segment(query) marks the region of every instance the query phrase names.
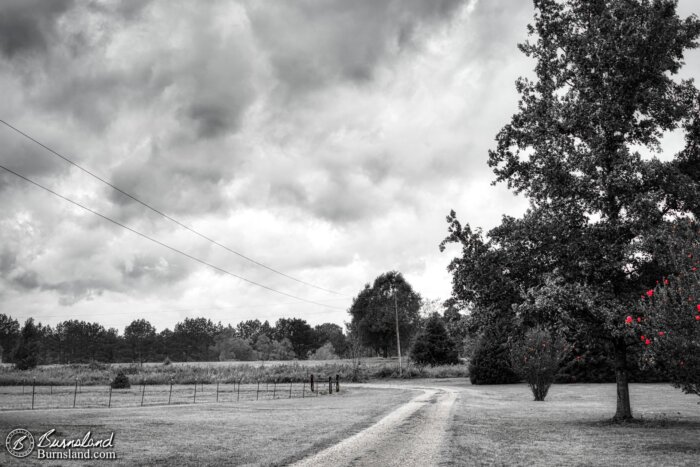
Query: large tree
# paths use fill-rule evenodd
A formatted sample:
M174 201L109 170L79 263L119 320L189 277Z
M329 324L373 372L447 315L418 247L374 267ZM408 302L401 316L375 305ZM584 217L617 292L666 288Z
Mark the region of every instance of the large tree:
M145 358L149 358L152 354L156 336L156 329L151 323L144 319L138 319L131 322L124 330L124 338L131 352L132 361L138 361L141 365Z
M497 148L489 153L489 163L501 183L529 198L532 206L522 219L508 218L484 240L456 222L452 215L449 241L461 242L467 261L453 263L454 295L466 301L473 297L463 287L475 278L466 269L490 256L500 258L501 281L546 296L546 300L532 300L519 311L534 313L539 319L560 321L610 341L616 366L617 408L614 420L632 419L628 387L627 349L632 343L621 322L649 283L661 274L654 251L673 232L670 225L676 216L700 214L700 121L700 99L692 81L673 78L682 66L684 50L696 47L700 24L696 16L679 19L674 0L535 0L535 22L529 29L531 39L518 47L536 62L534 77L518 79L516 86L520 96L518 111L497 136ZM641 148L658 153L663 132L681 130L686 135L686 148L677 155L666 154L665 161L640 155ZM530 265L532 269L524 278L522 265ZM512 303L523 302L522 297L512 297ZM514 290L506 287L501 298ZM482 248L480 256L472 248Z
M358 330L362 343L387 357L391 349L395 349L397 344L396 331L396 316L398 315L400 341L404 354L408 349L408 344L420 322L419 312L421 304L421 298L399 272L391 271L378 276L372 285L366 284L364 289L354 299L349 312L352 318L351 325Z

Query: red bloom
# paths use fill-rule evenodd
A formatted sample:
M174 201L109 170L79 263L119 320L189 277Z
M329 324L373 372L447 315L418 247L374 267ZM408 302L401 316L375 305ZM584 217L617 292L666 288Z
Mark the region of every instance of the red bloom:
M700 315L696 315L695 317L696 321L700 321Z
M637 322L640 323L641 323L642 319L641 317L637 317Z
M645 341L645 345L649 345L651 344L651 340L650 339L646 339Z
M667 279L664 280L664 285L668 285L669 284L669 280Z
M646 294L648 297L652 297L654 293L654 291L655 290L651 289L647 291Z
M697 271L697 267L692 267L691 270L692 271L694 272Z
M697 311L700 312L700 305L699 303L696 307Z
M633 322L633 318L631 316L627 316L625 320L625 321L627 324L631 324Z
M665 332L664 331L660 331L659 330L658 335L663 337L665 334Z
M641 341L645 341L646 337L643 335L641 335L640 338Z

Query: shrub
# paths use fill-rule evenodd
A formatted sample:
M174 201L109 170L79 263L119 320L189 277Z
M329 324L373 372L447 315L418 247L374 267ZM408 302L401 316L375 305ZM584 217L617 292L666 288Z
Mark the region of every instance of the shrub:
M438 314L434 314L428 318L424 329L418 335L411 351L411 356L416 363L421 364L427 364L432 366L446 364L455 364L459 362L458 358L458 354L456 346L449 336L442 318Z
M168 366L172 364L172 363L169 357L167 355L165 359L163 362L163 366Z
M111 387L114 389L127 389L131 387L129 379L127 375L123 371L119 371L111 383Z
M330 342L326 342L324 345L319 348L311 355L309 357L310 360L333 360L338 358L334 351L334 347Z
M676 257L676 262L680 272L661 280L657 286L646 293L640 304L640 310L626 317L625 321L629 335L642 351L644 365L647 370L659 369L674 386L680 388L686 393L700 395L700 273L697 259L700 254L700 243L696 238L687 257Z
M507 340L507 334L496 325L492 325L486 330L484 334L479 340L469 365L469 376L472 384L506 384L515 383L519 381L518 377L512 369L510 359Z
M550 331L542 328L534 328L528 330L520 341L515 343L511 352L512 366L516 373L527 382L533 393L535 401L544 401L549 389L554 381L566 352L567 347L562 337L553 335Z

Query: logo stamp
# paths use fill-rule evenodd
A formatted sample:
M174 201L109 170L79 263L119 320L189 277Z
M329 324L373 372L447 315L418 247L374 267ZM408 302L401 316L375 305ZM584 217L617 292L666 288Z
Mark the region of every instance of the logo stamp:
M33 435L26 429L19 428L10 432L6 438L6 442L5 442L7 451L13 456L17 458L24 458L30 455L34 449L35 443Z

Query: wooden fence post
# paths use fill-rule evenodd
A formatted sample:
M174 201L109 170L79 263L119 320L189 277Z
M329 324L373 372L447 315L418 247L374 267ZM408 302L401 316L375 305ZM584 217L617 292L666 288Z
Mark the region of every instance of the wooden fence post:
M332 381L332 377L330 376L328 377L329 389L329 395L332 395L333 391Z
M314 376L312 373L310 376L310 389L313 394L314 391Z
M259 386L260 384L258 380L257 384L256 397L256 401L258 400L259 392Z
M340 375L336 374L335 383L336 381L336 392L337 394L340 390L339 381L339 376Z
M197 404L196 403L196 399L197 387L197 381L195 378L194 390L193 403Z
M241 378L238 383L237 394L237 402L239 401L240 397L240 385L241 387L242 378Z
M168 405L172 404L171 403L172 390L173 384L173 380L171 377L170 382L169 397L168 401Z
M73 408L75 408L76 407L76 403L78 386L78 379L76 378L75 384L74 395Z
M217 381L216 394L216 401L218 404L219 400L219 381Z
M142 407L144 403L145 387L145 381L142 380L142 394L141 401L141 405Z
M293 384L290 380L289 396L290 399L292 395L292 384Z
M302 392L302 398L305 398L305 385L306 381L304 379L303 383Z
M31 407L33 411L34 408L35 394L35 390L36 378L33 379L32 392L32 402Z
M111 408L112 389L112 385L110 383L109 388L109 395L108 404L108 408Z

